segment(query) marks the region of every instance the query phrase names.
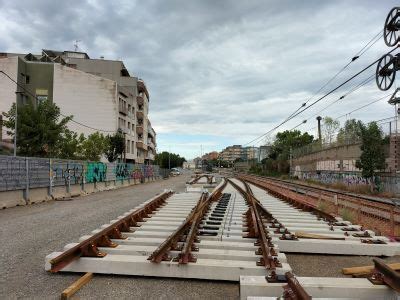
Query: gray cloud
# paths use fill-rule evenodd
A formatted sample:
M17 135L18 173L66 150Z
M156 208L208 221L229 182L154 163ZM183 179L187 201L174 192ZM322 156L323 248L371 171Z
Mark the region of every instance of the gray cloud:
M388 10L397 5L395 1L185 1L95 1L63 1L37 0L33 1L0 1L0 36L0 50L12 52L38 52L43 48L72 49L74 39L81 40L80 47L92 57L105 56L110 59L123 59L131 72L146 81L151 93L151 111L152 123L161 133L198 134L220 135L231 138L232 142L244 143L268 130L292 112L347 62L373 36L382 29ZM372 83L370 88L360 90L326 111L326 115L337 116L382 95ZM349 76L389 50L381 40L346 71L337 82ZM373 115L368 110L360 111L356 117L368 120L386 116L392 112L386 103L375 106ZM287 124L285 128L289 129L326 105L345 92L345 88L308 112Z

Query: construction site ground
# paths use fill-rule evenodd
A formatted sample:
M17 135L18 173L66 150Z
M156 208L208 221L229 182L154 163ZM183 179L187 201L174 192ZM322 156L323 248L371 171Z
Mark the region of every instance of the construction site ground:
M125 212L166 189L172 189L177 192L185 191L185 184L190 178L190 173L168 179L111 191L103 192L76 198L70 201L52 201L36 205L7 209L0 211L0 228L2 240L0 248L0 264L2 268L0 275L0 299L27 298L59 298L61 292L81 275L63 273L51 274L44 271L43 266L45 256L55 249L60 249L72 240L76 240L81 236L106 223ZM93 279L76 294L75 298L126 298L149 299L239 299L239 283L233 283L218 281L192 280L126 276L100 275L96 274ZM299 254L287 254L288 261L297 276L343 277L340 268L372 264L371 257L356 256L309 255ZM400 261L400 256L384 259L389 262Z

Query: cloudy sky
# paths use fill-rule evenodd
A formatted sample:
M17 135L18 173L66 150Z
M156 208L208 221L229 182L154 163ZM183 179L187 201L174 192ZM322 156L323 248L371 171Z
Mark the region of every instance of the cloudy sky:
M42 48L65 50L73 49L74 40L81 40L79 47L93 58L103 56L107 59L122 59L132 74L145 80L150 92L150 117L158 135L158 151L170 150L190 158L198 156L202 147L204 152L223 149L226 145L247 143L271 129L316 93L320 87L345 65L368 41L382 30L385 19L390 9L398 4L394 1L294 1L239 1L233 0L127 1L53 1L49 0L19 1L0 1L0 52L27 52L40 53ZM278 130L291 129L305 119L310 120L298 128L315 134L315 115L337 117L390 93L380 91L372 81L320 113L323 108L375 73L375 68L371 68L338 91L284 125ZM381 39L314 98L334 87L390 50ZM392 116L395 112L384 100L338 120L343 122L350 117L370 121ZM249 145L264 143L264 138Z

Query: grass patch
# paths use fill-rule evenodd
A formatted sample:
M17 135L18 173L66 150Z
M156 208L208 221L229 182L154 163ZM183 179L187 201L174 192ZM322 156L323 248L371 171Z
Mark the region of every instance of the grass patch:
M341 216L343 220L348 221L352 223L353 223L354 217L351 211L345 208L343 208L340 212L340 216Z

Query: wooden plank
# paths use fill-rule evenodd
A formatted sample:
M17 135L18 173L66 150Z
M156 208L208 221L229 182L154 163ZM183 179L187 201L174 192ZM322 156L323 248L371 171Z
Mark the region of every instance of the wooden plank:
M62 292L61 297L62 300L70 299L71 296L75 294L78 290L88 282L90 281L93 276L93 273L88 272L73 283L66 289Z
M325 235L316 234L304 232L302 231L296 231L295 234L298 238L318 239L336 240L345 240L345 238L343 237L336 237Z
M372 265L368 266L364 266L354 267L344 268L342 269L342 273L346 275L357 275L355 276L367 275L371 273L375 267ZM391 264L387 264L390 268L396 271L399 271L400 269L400 263L389 263Z

